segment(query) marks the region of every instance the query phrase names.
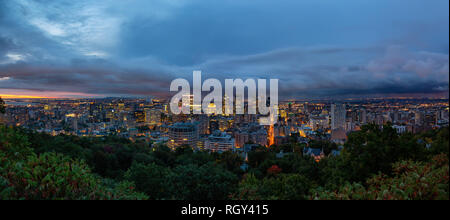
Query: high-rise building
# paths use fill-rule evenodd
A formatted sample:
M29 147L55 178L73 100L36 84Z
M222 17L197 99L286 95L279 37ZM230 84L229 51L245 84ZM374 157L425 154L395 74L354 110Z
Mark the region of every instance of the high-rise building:
M147 124L154 125L159 125L161 122L161 111L158 109L146 109L145 112L145 121Z
M117 105L117 111L120 112L125 110L125 105L123 101L120 101Z
M72 124L73 122L73 128L74 132L77 132L78 130L78 119L76 115L73 119Z
M210 134L208 129L209 127L209 119L206 115L202 114L197 116L196 121L198 122L199 130L199 134L202 135Z
M182 146L183 145L188 145L192 147L193 148L197 148L198 146L199 133L198 126L196 123L175 123L174 125L169 127L169 138L168 147L174 150L178 147Z
M331 107L331 129L333 130L341 128L345 128L346 120L346 111L345 104L332 104Z
M366 124L367 122L367 111L365 109L361 109L359 113L359 122L362 124Z
M135 119L136 123L141 123L145 122L145 112L143 111L135 111L134 114Z
M422 125L423 123L423 113L419 111L415 111L415 125Z

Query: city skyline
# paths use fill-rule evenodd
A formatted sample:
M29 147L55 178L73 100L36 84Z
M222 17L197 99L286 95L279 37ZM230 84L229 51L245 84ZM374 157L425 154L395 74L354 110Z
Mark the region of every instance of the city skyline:
M0 96L6 98L84 98L121 97L168 97L170 82L176 78L187 78L195 70L202 70L207 78L276 78L280 79L280 99L320 98L385 97L419 97L448 98L449 77L448 26L448 1L408 1L407 8L403 2L381 1L366 2L358 1L284 1L278 4L271 1L194 1L162 0L126 2L94 1L17 1L0 2Z

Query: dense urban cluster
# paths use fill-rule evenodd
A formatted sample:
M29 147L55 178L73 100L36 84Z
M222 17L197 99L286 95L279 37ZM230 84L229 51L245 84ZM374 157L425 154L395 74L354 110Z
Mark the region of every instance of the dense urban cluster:
M198 150L225 151L232 151L243 150L246 144L260 145L268 147L287 143L290 137L296 137L300 143L321 137L341 145L346 139L349 132L360 130L362 125L373 123L379 125L391 123L398 133L412 132L417 133L449 125L449 112L448 99L393 99L345 100L338 103L327 101L294 101L282 102L278 107L278 122L273 126L262 126L258 124L259 115L216 115L212 114L208 115L172 115L167 101L152 99L129 99L107 98L105 99L82 99L74 100L44 99L22 100L6 100L6 114L2 117L2 121L9 125L19 126L55 136L60 134L97 137L115 135L135 141L139 140L154 144L167 144L171 149L184 145L188 145Z
M0 198L5 199L180 199L184 200L237 199L265 200L270 199L448 199L448 161L449 141L448 122L449 114L448 99L384 99L328 101L290 101L279 103L278 123L272 126L261 126L258 122L259 115L173 115L168 108L168 103L162 100L126 99L98 99L59 100L55 99L6 100L2 108L0 128ZM417 175L424 177L417 184Z

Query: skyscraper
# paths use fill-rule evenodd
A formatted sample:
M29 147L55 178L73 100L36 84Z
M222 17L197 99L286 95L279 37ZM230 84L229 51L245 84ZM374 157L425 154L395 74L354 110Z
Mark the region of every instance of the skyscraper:
M417 110L416 110L414 115L415 115L414 119L415 121L415 125L422 125L423 123L423 113L421 111Z
M332 104L331 107L331 128L332 130L339 129L343 129L345 128L346 118L346 111L345 104Z
M195 123L175 123L174 125L169 127L169 138L168 147L174 150L178 147L182 146L183 145L188 145L192 147L193 148L197 148L198 146L199 133L198 129L198 125Z
M137 123L144 123L145 121L145 112L143 111L135 111L134 114L136 122Z
M145 112L145 122L148 124L153 125L157 125L161 124L161 110L157 109L146 109Z

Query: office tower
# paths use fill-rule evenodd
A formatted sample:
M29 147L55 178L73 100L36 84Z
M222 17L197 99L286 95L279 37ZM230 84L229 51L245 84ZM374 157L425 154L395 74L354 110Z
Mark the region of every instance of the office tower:
M280 117L284 119L286 119L288 114L287 115L287 111L285 110L280 110Z
M231 128L228 118L222 117L221 118L220 117L218 121L219 125L219 130L223 132L229 129L230 128Z
M73 128L74 132L77 132L78 130L78 120L76 115L73 119L72 124L73 122Z
M197 148L198 146L199 133L198 128L198 124L196 123L175 123L174 125L169 127L169 138L168 147L174 150L178 147L185 145L189 145L193 148Z
M161 124L161 110L157 109L146 109L145 112L145 122L148 124L153 125L157 125Z
M208 129L209 127L209 118L205 115L202 114L197 116L196 121L198 121L199 129L199 134L202 135L210 134Z
M143 111L135 111L134 114L136 122L137 123L144 123L145 121L145 112Z
M117 111L120 112L125 111L125 105L123 101L120 101L117 105Z
M361 124L366 124L367 122L367 111L365 109L361 109L363 110L360 110L359 121Z
M419 111L415 111L415 125L422 125L423 123L423 113Z
M400 114L399 112L393 112L393 121L394 123L398 123L400 119L400 116L399 118Z
M344 129L345 128L346 118L346 111L345 104L332 104L331 107L331 126L332 130L338 129L340 128Z

